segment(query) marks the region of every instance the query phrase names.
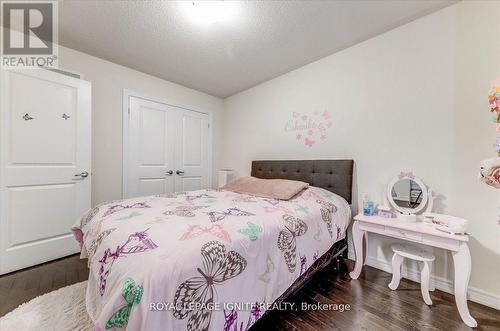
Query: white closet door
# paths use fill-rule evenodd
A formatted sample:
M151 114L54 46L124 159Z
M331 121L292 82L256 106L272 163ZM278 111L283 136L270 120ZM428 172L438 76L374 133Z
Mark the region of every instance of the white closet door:
M177 163L175 181L175 191L189 191L202 189L209 187L209 118L207 114L186 110L181 110L179 114L178 136L179 138L177 145L176 156Z
M57 73L41 70L1 71L0 138L0 274L5 273L78 252L78 247L70 231L71 225L90 207L91 187L91 83Z
M129 135L128 139L129 153L129 158L126 171L129 177L124 192L124 197L135 197L174 192L174 168L175 134L178 109L164 104L130 96L129 103Z
M130 95L124 99L129 102L124 124L124 187L123 194L125 198L175 192L196 190L209 187L210 163L209 159L210 153L209 116L204 113L197 112L136 96Z

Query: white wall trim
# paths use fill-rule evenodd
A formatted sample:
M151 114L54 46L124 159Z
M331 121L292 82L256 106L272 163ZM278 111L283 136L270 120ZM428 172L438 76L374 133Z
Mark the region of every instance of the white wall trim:
M485 305L492 308L500 310L500 296L474 287L468 286L468 300ZM392 273L392 266L390 262L384 259L377 258L367 255L366 264L377 269L390 273ZM432 281L435 287L438 289L448 293L453 294L453 281L445 278L432 275ZM403 266L402 276L415 282L420 283L420 271ZM349 259L355 260L355 253L349 248L348 255Z
M122 131L123 142L122 153L122 199L126 194L126 179L128 175L127 161L129 157L128 152L129 140L128 136L129 128L129 103L130 97L135 97L164 104L171 106L209 115L209 142L208 140L209 157L208 164L209 162L208 179L209 187L213 188L213 119L213 111L202 109L198 107L177 103L165 99L139 92L127 89L123 89L123 109L122 114L123 120Z

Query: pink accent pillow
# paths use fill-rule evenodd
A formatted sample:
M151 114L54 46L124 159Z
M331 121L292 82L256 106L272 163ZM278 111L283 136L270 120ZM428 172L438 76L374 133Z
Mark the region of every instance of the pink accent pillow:
M253 177L243 177L234 180L226 184L222 189L244 194L248 194L260 197L271 198L283 200L288 200L309 186L309 184L304 182L291 180L277 179L261 179Z

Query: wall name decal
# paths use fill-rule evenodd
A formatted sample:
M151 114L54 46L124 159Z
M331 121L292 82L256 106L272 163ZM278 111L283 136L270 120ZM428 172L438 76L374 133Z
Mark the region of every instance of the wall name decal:
M295 140L307 147L311 147L318 142L327 140L327 131L333 127L332 115L327 111L320 112L316 111L312 114L297 112L292 112L291 118L286 121L284 128L284 132L290 132L295 134Z

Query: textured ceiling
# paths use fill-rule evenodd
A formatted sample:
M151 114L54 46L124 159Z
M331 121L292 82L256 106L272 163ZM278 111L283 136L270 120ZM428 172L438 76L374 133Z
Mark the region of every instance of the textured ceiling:
M235 3L237 14L233 20L201 26L194 23L186 11L185 3L161 1L95 1L65 0L60 2L59 40L62 45L168 80L219 97L226 97L396 27L456 2L455 0L399 0L315 1L253 1Z

